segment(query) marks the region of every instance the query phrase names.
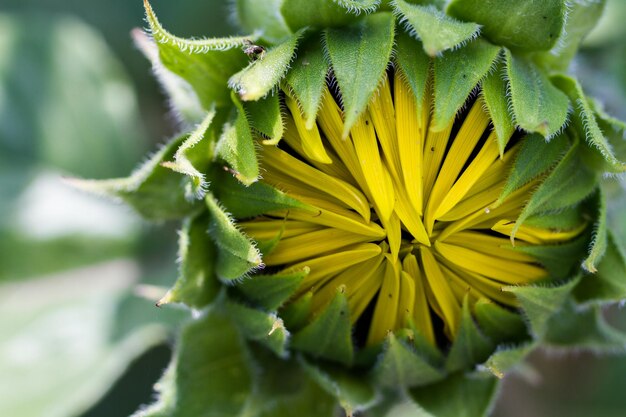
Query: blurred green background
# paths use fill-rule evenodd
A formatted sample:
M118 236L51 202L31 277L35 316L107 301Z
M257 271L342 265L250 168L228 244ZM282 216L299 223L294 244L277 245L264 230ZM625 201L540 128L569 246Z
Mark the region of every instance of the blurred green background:
M123 206L78 193L63 183L63 176L103 178L127 175L144 157L180 129L153 75L150 64L132 44L131 29L144 26L142 0L1 0L0 11L0 300L0 416L23 417L126 416L152 400L152 386L168 363L175 329L189 314L171 307L158 309L152 304L176 278L176 224L149 225ZM569 416L617 417L626 415L626 358L552 352L536 352L524 372L507 378L493 416ZM591 36L573 69L580 74L588 91L602 100L610 114L626 118L626 0L611 0L600 27ZM180 36L230 35L236 30L228 18L228 2L219 0L153 0L153 5L166 29ZM626 195L623 181L614 180L611 227L626 240ZM626 312L617 307L606 312L613 324L626 329Z

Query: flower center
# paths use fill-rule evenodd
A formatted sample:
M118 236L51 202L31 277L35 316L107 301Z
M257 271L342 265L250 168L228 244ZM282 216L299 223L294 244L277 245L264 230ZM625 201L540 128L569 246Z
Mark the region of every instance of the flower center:
M476 99L466 111L442 131L429 128L430 102L417 103L407 83L396 73L391 80L386 79L348 136L343 138L342 110L326 88L316 124L307 126L294 99L286 92L286 131L280 146L261 145L260 156L264 181L306 204L307 208L278 211L241 223L244 230L264 248L264 263L270 267L293 270L310 268L291 303L307 299L307 314L311 319L322 312L338 290L346 293L352 322L367 320L366 345L382 342L388 332L411 327L435 344L438 323L443 323L443 333L452 340L459 329L462 306L466 298L471 304L480 299L487 299L509 307L516 307L515 297L501 288L511 285L523 285L548 277L547 271L523 248L570 240L582 230L560 232L526 224L517 229L514 247L512 236L517 218L536 183L530 183L499 200L518 147L512 145L501 155L481 98Z

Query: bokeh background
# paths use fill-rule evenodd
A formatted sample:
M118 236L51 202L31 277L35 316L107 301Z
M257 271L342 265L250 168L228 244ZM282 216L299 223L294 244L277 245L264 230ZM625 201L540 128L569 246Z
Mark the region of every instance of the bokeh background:
M153 77L149 63L131 42L131 29L144 26L142 0L1 0L0 5L0 417L124 417L152 399L152 386L168 363L176 327L188 314L173 307L158 309L153 303L176 278L176 224L148 225L124 207L74 191L62 181L66 177L110 178L127 175L142 159L180 129ZM626 416L626 358L542 351L535 353L519 374L507 377L493 416L580 417L621 417ZM573 69L583 78L586 89L603 102L610 113L626 120L626 0L609 0L604 19L588 39ZM180 36L218 36L236 32L228 16L228 2L221 0L153 0L153 5L166 28ZM623 179L612 181L611 228L626 241L626 195ZM626 330L626 311L617 306L605 311L613 324Z

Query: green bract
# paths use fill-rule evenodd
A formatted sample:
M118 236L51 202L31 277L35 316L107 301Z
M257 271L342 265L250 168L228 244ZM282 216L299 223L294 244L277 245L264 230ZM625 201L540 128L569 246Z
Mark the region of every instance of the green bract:
M626 298L625 256L608 229L603 174L623 172L626 154L618 132L624 133L624 125L603 113L567 69L580 41L599 17L602 2L453 0L445 10L442 1L236 0L233 9L242 29L253 36L188 41L169 34L160 24L146 0L146 9L161 78L177 80L165 84L175 106L196 127L167 145L127 179L75 182L82 188L119 197L152 220L182 219L180 243L180 277L159 304L177 302L202 312L183 329L175 359L158 386L160 401L137 416L331 416L338 405L348 413L370 410L372 416L392 416L400 408L424 411L435 417L486 415L500 378L537 346L588 348L598 352L623 351L626 336L604 322L598 307ZM430 118L430 131L448 136L456 120L466 116L466 105L481 101L492 122L500 158L514 157L493 210L524 189L530 190L520 213L501 227L512 239L533 227L557 232L570 231L572 238L515 247L520 257L531 256L550 276L527 285L501 285L506 297L516 297L519 311L485 298L472 302L468 292L454 322L457 327L451 336L439 329L431 340L411 321L387 335L381 343L362 343L359 329L350 322L349 295L341 284L328 293L328 303L315 314L314 296L300 285L316 273L315 268L263 269L264 262L290 230L280 227L262 239L251 239L240 226L240 221L269 213L316 213L317 208L265 183L259 147L283 143L321 166L336 156L325 151L315 127L327 86L343 109L343 129L335 133L346 141L352 130L383 122L368 105L374 99L385 101L381 86L391 81L407 84L418 112ZM393 188L365 174L361 187L374 196L374 214L390 232L401 226L380 197ZM363 200L346 185L333 199L359 209ZM375 244L356 245L349 261L362 257L364 263L378 254ZM397 154L398 164L410 164L412 156L379 138L385 155ZM407 182L408 174L386 171L372 159L371 170ZM372 157L365 144L354 143L359 159ZM312 135L300 146L286 132ZM404 251L390 239L392 255ZM438 194L439 201L453 205L452 199ZM362 233L378 234L378 229L362 229ZM428 251L421 259L436 262ZM384 274L394 274L390 260ZM412 234L426 236L423 226ZM200 113L187 111L194 102ZM286 118L287 110L302 117ZM425 216L438 215L428 206Z

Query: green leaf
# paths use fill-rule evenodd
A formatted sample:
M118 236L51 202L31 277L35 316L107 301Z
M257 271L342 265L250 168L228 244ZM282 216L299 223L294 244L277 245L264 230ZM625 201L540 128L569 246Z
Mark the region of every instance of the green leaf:
M380 3L380 0L334 0L337 4L346 9L351 13L358 15L362 13L371 13L375 11L378 7Z
M183 303L190 307L200 309L204 307L214 300L219 290L220 286L215 276L214 267L216 249L208 234L209 222L208 215L204 214L185 220L183 227L179 234L179 275L175 284L157 304L158 306L169 303Z
M424 52L420 42L412 38L402 30L396 36L395 60L400 70L402 75L406 80L411 88L416 99L417 113L420 114L423 112L424 100L426 94L430 72L430 59Z
M560 310L568 298L573 289L578 283L580 279L578 277L558 286L545 284L540 286L539 285L517 286L504 287L503 291L511 292L516 295L520 303L523 312L530 324L532 334L540 338L545 334L550 319L554 314Z
M145 410L137 412L134 416L139 417L237 416L242 412L253 389L253 373L252 366L243 341L232 321L211 311L200 318L190 323L183 330L173 362L157 385L159 396L158 402Z
M594 274L587 274L583 276L580 283L574 290L574 295L577 301L582 303L609 302L619 302L626 298L626 261L626 257L621 248L617 243L612 233L608 233L607 245L606 250L598 265L598 271Z
M566 71L575 55L581 43L586 36L596 25L603 14L605 7L606 0L583 1L578 0L567 2L567 11L564 28L556 45L551 51L542 53L536 59L553 70L562 71Z
M584 132L586 140L586 144L604 160L603 170L608 170L614 173L618 173L626 171L626 164L617 159L607 139L597 123L593 109L584 93L580 84L576 79L565 75L556 75L551 78L552 82L567 95L568 95L572 103L575 103L574 116L574 121L579 131Z
M264 0L262 3L257 0L236 0L233 6L235 19L238 23L238 26L250 32L259 32L262 38L273 44L280 42L292 34L280 11L281 6L284 0Z
M174 161L166 161L161 163L161 165L174 171L188 176L192 179L186 192L187 199L197 198L201 200L206 192L207 184L204 174L195 167L191 160L200 159L204 163L201 169L206 170L209 162L211 158L209 144L209 140L204 140L206 136L207 130L211 124L215 115L215 110L211 109L204 119L179 147L174 155Z
M383 352L378 361L374 370L374 378L381 386L388 387L411 387L425 385L438 381L444 378L444 372L431 364L416 352L417 351L400 340L399 341L391 332L387 338Z
M237 290L242 293L245 297L259 306L269 311L274 311L280 307L295 293L303 279L307 276L310 270L307 266L303 270L292 272L281 272L269 275L257 274L243 280L236 285Z
M482 34L493 43L506 46L510 48L528 51L549 50L555 45L563 29L565 22L566 8L564 0L531 0L521 1L499 0L453 0L447 10L449 14L463 20L476 22L482 26Z
M561 160L555 168L534 192L519 216L512 231L511 238L513 240L516 232L528 217L541 211L558 210L578 203L591 194L597 185L596 174L587 169L581 160L578 150L579 144L575 143Z
M284 127L281 112L280 101L279 94L271 94L262 99L255 101L245 102L244 107L249 118L251 127L269 139L263 142L267 144L277 144L283 136Z
M410 395L416 402L428 412L437 417L485 417L489 412L498 387L498 381L493 377L482 375L472 375L456 374L441 382L411 390Z
M401 22L405 23L411 34L421 40L425 51L429 56L433 57L446 50L455 48L477 37L481 27L475 23L463 22L457 20L447 15L442 11L433 6L424 6L407 3L405 0L393 0L392 4L394 8L394 12L399 18Z
M598 187L597 196L594 200L597 210L597 214L592 235L593 240L592 241L587 258L583 261L582 265L585 270L592 273L598 272L596 266L598 262L600 262L606 251L608 243L607 216L607 205L605 193L603 192L602 187Z
M567 120L569 109L569 101L567 96L553 85L545 74L533 63L521 57L515 56L506 49L507 76L509 80L509 87L511 106L516 125L529 132L537 132L548 138L552 137L562 129Z
M544 341L552 348L568 348L573 347L588 350L597 353L623 353L626 349L626 334L610 325L604 320L600 307L596 306L578 311L573 303L568 303L561 311L550 320Z
M356 16L341 6L334 0L282 0L281 12L291 29L295 31L301 28L308 27L321 29L331 27L339 27L344 26L356 20Z
M366 379L353 370L348 370L335 366L328 366L310 363L302 359L301 362L305 370L312 379L318 383L320 387L337 399L347 416L351 416L353 413L366 409L376 401L376 392Z
M523 345L512 347L504 347L499 349L492 355L489 358L484 365L487 369L497 377L500 378L504 377L506 373L518 366L537 346L533 343L529 343Z
M261 255L250 239L240 232L232 219L223 209L210 192L205 199L210 214L209 233L218 248L218 253L216 265L216 272L218 277L226 281L237 279L244 275L261 264Z
M286 82L299 104L305 118L307 130L313 128L317 116L317 112L321 105L323 89L326 84L326 77L329 70L329 66L324 57L321 44L318 36L313 35L304 41L296 59L286 77Z
M347 298L344 292L338 290L335 296L326 308L305 327L293 335L292 346L299 350L310 354L315 357L333 360L345 364L350 364L353 359L353 348L351 336L351 325L349 317Z
M480 81L484 78L492 67L499 53L500 49L481 40L475 40L460 48L446 53L434 60L434 114L432 129L438 131L445 129L455 117L457 112L465 103L467 98Z
M285 327L282 320L274 314L269 314L259 310L254 309L232 301L226 301L224 307L226 315L236 324L238 328L247 339L253 340L262 344L271 350L277 355L282 358L286 358L288 354L287 347L287 341L289 337L289 333Z
M498 63L494 70L484 78L481 85L482 89L482 94L494 127L496 134L500 155L502 158L506 146L515 131L515 126L511 115L509 111L509 104L507 98L507 94L506 71L503 63Z
M286 326L293 331L297 329L300 329L306 326L312 309L312 292L309 291L295 300L287 304L281 311L281 316L285 322Z
M589 236L585 233L574 240L568 242L555 245L530 245L516 246L515 250L528 254L532 256L547 269L551 278L560 280L565 279L571 276L574 270L578 270L583 259L587 256L588 252Z
M446 369L450 372L459 371L469 369L487 359L495 347L492 341L487 338L476 325L470 311L468 301L468 297L466 296L463 303L462 313L460 327L451 348L446 361Z
M293 58L298 41L304 32L302 29L283 42L263 53L259 58L252 62L245 68L232 76L228 81L228 85L238 93L242 100L247 101L256 101L266 96L279 82L285 75Z
M147 18L153 36L157 43L160 59L164 67L187 81L197 94L206 111L214 104L219 107L229 105L230 101L228 86L228 77L246 65L246 55L241 51L241 47L254 40L254 36L247 36L216 39L206 39L190 40L177 37L172 35L163 28L157 19L149 3L144 0Z
M186 179L179 174L162 166L163 162L171 160L187 136L183 135L172 140L129 176L125 178L102 180L87 180L72 178L66 179L67 183L81 190L98 195L119 198L132 207L144 217L150 220L165 220L182 218L194 212L199 206L198 201L189 201L185 194L185 183Z
M541 212L530 217L525 222L525 224L530 226L549 229L568 230L574 229L586 222L588 214L586 212L584 204L580 204L560 210L549 212Z
M489 300L485 299L479 299L474 305L474 315L481 330L492 340L498 344L505 342L518 342L528 337L526 326L520 315L516 312L512 312Z
M135 28L131 33L135 45L152 64L154 76L159 82L167 98L172 111L179 121L185 128L189 128L202 120L207 111L203 108L199 98L188 82L162 65L159 55L159 50L157 45L146 31Z
M216 197L225 207L232 216L239 219L249 218L267 213L272 211L284 209L305 208L308 206L290 197L283 192L265 183L257 182L247 187L239 182L228 173L222 172L217 175L217 181L214 182L213 187Z
M325 33L326 48L341 94L345 117L343 137L347 137L352 126L366 108L371 97L378 87L388 65L393 45L394 33L394 20L392 14L384 12L366 16L357 23L351 26L339 29L328 29Z
M225 124L220 138L215 149L215 154L225 160L230 166L234 174L240 181L246 185L250 185L258 180L259 172L258 162L256 154L254 142L246 114L242 104L233 92L231 95L235 106L233 119Z
M496 205L500 205L509 195L554 167L567 150L570 144L567 135L559 135L547 142L540 134L530 134L523 138L521 147L510 172L505 185Z

